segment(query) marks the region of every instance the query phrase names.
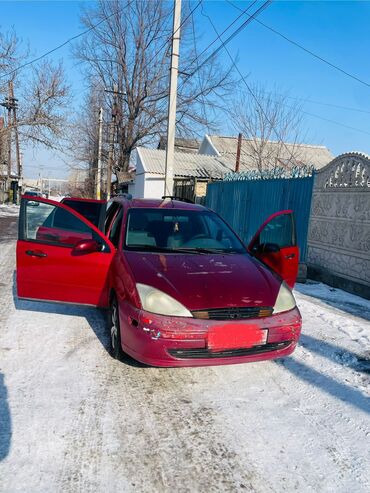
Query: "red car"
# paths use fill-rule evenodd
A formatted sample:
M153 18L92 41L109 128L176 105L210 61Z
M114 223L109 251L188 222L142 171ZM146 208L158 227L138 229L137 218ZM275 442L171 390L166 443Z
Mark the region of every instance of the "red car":
M276 213L266 220L247 247L215 212L201 206L167 198L160 200L116 198L109 202L68 198L62 203L40 198L23 196L21 204L17 256L17 288L19 298L91 305L109 309L112 353L119 360L125 353L142 363L158 366L193 366L237 363L270 359L289 355L295 349L301 330L301 317L291 290L295 282L298 268L298 251L293 213L289 210ZM30 207L37 200L39 207Z

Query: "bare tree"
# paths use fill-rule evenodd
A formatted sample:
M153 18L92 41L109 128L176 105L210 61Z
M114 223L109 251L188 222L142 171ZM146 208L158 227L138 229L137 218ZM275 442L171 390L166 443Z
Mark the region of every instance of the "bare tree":
M47 60L33 69L33 76L30 82L25 86L21 92L22 103L20 104L18 128L23 140L33 143L56 149L60 148L60 142L65 136L65 128L67 123L66 116L64 111L69 101L69 88L66 82L62 64L54 65Z
M250 91L243 91L238 94L233 103L231 114L233 127L237 132L241 132L244 138L241 151L241 160L245 168L257 169L261 172L279 167L291 167L301 164L302 149L299 145L304 139L306 135L303 128L303 119L302 106L296 103L292 104L287 94L281 94L276 91L268 92L262 85L252 85Z
M99 87L98 83L91 85L88 92L85 97L81 110L73 121L70 128L69 139L69 150L72 157L71 163L74 170L87 170L88 174L86 181L86 193L90 196L94 196L95 175L98 165L98 142L99 124L98 120L99 110L104 104L104 87ZM105 137L102 141L106 143L102 150L102 158L106 161L107 155L106 142L107 140L107 126L103 124L103 129Z
M21 63L28 54L28 50L22 50L21 43L14 30L10 31L5 33L0 32L0 76L9 72L11 72L15 65ZM0 78L0 93L7 92L7 85L9 80L15 80L16 76L16 71L5 78Z
M113 0L108 2L99 0L98 4L86 10L81 20L86 28L92 28L91 32L83 38L74 50L75 56L82 62L87 74L95 83L97 79L103 87L111 89L115 83L118 87L118 133L117 163L119 170L127 171L132 150L139 144L144 145L150 142L167 128L167 102L169 87L169 43L172 33L172 4L158 0L145 1L135 0ZM191 135L205 125L211 126L213 122L208 121L207 111L218 105L230 88L231 81L230 70L222 66L214 59L204 66L197 60L194 43L190 42L190 23L182 25L182 41L180 60L177 113L177 129L180 135ZM107 96L107 103L112 109L112 94ZM197 77L190 76L197 71Z
M23 49L22 44L14 31L5 34L0 32L0 94L7 95L9 81L13 81L15 95L18 100L18 120L17 124L19 135L23 138L23 142L44 146L55 149L61 149L60 143L66 123L65 109L69 101L69 89L61 63L55 65L46 60L37 65L33 65L31 76L26 77L22 71L22 78L19 71L15 70L25 59L28 55L28 49ZM3 134L8 132L8 128L3 128Z

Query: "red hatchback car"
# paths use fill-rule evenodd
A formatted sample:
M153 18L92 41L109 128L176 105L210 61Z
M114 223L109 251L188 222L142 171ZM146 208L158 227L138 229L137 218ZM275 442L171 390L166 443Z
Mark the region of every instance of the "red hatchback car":
M281 211L267 219L247 247L215 212L201 206L167 198L160 200L116 198L109 202L69 198L60 203L45 199L23 196L21 204L17 253L17 289L19 298L90 305L110 309L109 326L113 355L119 360L125 353L143 363L156 366L193 366L236 363L263 360L289 355L295 349L301 330L301 317L291 290L295 282L298 268L298 248L296 244L295 225L292 211ZM31 206L36 200L39 207Z

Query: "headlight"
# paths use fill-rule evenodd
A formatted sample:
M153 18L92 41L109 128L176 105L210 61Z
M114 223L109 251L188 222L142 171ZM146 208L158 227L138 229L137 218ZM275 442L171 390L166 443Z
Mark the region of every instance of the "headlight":
M291 291L284 282L280 285L280 289L273 310L273 314L279 313L283 312L288 311L296 307L295 299Z
M143 309L150 312L162 315L185 317L193 317L190 311L172 297L161 291L150 286L138 283L136 285L140 298Z

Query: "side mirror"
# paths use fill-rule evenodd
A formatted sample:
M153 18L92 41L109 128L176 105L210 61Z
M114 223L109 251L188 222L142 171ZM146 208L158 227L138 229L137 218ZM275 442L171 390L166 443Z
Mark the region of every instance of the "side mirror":
M99 252L102 250L102 245L100 244L95 240L90 239L88 240L82 240L77 243L73 248L71 252L73 256L77 256L84 255L92 253Z

